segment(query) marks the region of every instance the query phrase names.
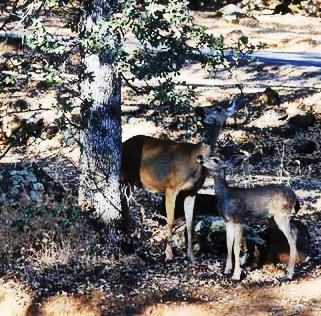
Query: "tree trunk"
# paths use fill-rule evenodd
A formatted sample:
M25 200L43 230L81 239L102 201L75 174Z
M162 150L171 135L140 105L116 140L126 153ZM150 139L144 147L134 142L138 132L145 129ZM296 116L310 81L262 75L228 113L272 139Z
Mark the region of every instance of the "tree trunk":
M121 162L121 136L120 81L113 65L112 59L108 52L91 53L82 48L82 59L83 69L80 82L81 96L83 101L81 112L82 117L80 139L81 145L79 203L84 210L90 210L108 225L108 236L111 249L119 244L118 239L117 225L121 217L121 197L120 184ZM91 33L93 28L108 10L106 2L98 0L89 5L87 0L85 6L81 36Z

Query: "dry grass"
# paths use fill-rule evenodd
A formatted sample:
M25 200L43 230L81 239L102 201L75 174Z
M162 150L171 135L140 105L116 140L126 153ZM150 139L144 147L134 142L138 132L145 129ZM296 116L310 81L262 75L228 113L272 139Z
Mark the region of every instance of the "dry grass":
M33 269L40 272L52 268L59 266L67 266L71 259L80 262L85 268L92 260L96 261L96 252L104 248L100 243L101 235L99 231L96 233L86 220L85 216L81 214L78 210L72 209L65 205L57 205L50 207L46 207L40 208L29 206L25 208L10 208L8 207L0 209L0 250L0 256L4 262L15 262L17 255L31 265Z
M27 260L32 263L35 269L42 271L45 269L51 268L58 265L66 265L72 257L74 253L72 246L68 240L62 240L59 244L54 241L55 240L51 240L41 244L39 249L33 248L29 249L29 254Z

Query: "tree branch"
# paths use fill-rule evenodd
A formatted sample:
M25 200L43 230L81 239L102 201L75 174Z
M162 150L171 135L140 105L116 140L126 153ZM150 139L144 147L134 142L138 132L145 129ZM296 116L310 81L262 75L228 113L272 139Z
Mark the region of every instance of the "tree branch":
M5 157L5 155L9 152L12 147L14 147L15 142L12 142L12 143L8 145L6 149L0 154L0 160Z
M120 73L121 77L132 90L136 93L140 95L144 94L144 91L143 93L142 89L139 88L131 83L129 79L127 78L121 73L121 75Z

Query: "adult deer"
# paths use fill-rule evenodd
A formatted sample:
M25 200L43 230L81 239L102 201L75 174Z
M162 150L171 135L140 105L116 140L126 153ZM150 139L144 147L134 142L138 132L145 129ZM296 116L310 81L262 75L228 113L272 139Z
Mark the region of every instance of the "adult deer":
M206 169L195 161L199 155L207 156L213 153L219 133L228 117L233 115L243 104L244 99L239 99L232 102L226 107L218 106L197 108L197 113L201 115L203 121L205 126L205 136L203 142L198 144L186 143L177 143L173 141L160 139L142 135L134 136L123 143L122 164L123 180L127 183L138 185L150 190L165 194L165 201L167 220L167 226L168 240L165 252L165 260L172 260L173 257L171 241L174 216L175 201L178 193L184 191L187 196L184 203L185 216L187 225L188 243L187 254L192 262L194 259L192 244L192 226L193 210L196 192L200 189L204 182L206 177Z
M239 281L241 275L240 260L240 248L242 232L242 224L254 222L259 222L268 218L273 217L276 224L286 237L290 247L290 257L288 267L288 278L291 279L294 273L294 267L297 254L297 249L296 244L298 231L296 227L290 223L291 214L297 207L298 202L295 194L290 188L283 185L272 184L247 188L230 187L227 183L225 177L225 169L235 164L244 158L244 155L233 155L229 162L223 161L220 157L216 156L206 157L200 156L196 159L201 165L213 171L215 192L218 202L219 211L226 221L226 236L228 253L227 256L227 261L224 273L229 274L232 268L232 249L234 245L235 266L232 278Z

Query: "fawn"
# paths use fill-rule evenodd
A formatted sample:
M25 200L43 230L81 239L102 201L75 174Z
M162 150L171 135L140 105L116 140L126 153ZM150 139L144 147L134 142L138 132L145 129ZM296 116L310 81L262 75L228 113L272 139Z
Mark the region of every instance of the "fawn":
M197 160L200 164L208 169L213 171L215 192L218 202L218 207L219 211L226 221L227 257L226 267L223 273L228 274L232 271L232 249L234 245L235 266L232 279L239 280L241 275L240 260L240 247L242 231L242 224L254 222L259 222L269 217L273 217L277 225L286 237L290 247L290 258L287 271L287 278L292 279L294 272L294 268L297 252L296 244L297 236L297 229L290 224L291 214L297 202L296 194L290 188L283 185L272 184L247 188L230 187L226 181L225 176L225 170L243 159L244 155L238 154L232 156L229 161L225 161L217 156L204 156L200 155Z

